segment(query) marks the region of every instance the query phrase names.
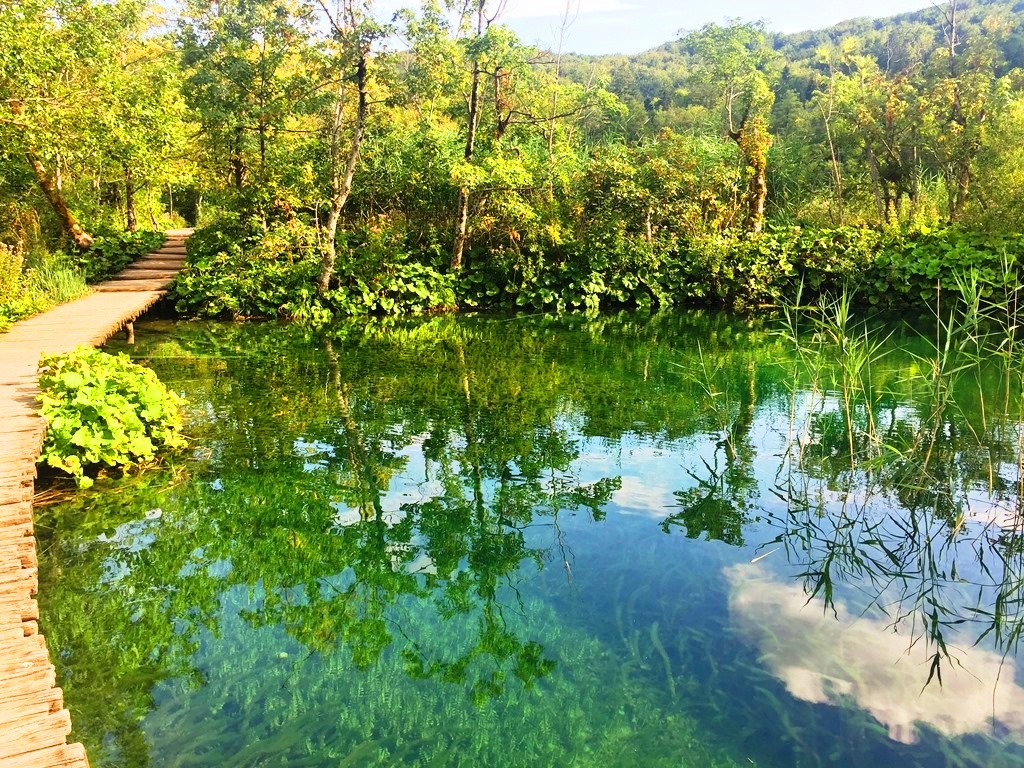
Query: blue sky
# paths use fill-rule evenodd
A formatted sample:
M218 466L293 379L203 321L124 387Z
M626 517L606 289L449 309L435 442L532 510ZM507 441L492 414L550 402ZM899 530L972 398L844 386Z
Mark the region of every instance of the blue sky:
M832 0L776 0L772 2L749 0L706 0L695 2L656 0L568 0L579 9L575 20L568 29L564 47L566 51L591 54L640 52L677 38L679 29L696 29L709 22L724 22L734 17L749 21L764 19L772 30L791 32L820 28L847 19L861 17L882 17L931 6L930 0L859 0L855 2L836 2ZM558 40L558 28L565 10L565 0L508 0L503 22L515 30L523 41L553 48Z

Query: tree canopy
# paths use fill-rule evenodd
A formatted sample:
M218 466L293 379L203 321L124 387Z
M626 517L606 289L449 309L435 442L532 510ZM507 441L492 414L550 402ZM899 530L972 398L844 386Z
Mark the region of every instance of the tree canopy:
M636 57L584 57L525 45L502 22L502 3L426 1L390 16L370 0L187 0L167 16L145 0L33 0L0 3L0 239L14 251L64 244L87 251L97 230L212 223L241 248L247 264L264 263L291 314L314 313L340 291L369 291L364 302L388 311L383 284L440 295L453 285L457 298L433 304L483 305L499 291L522 305L558 305L558 297L632 293L631 283L673 265L693 271L693 254L723 248L722 241L794 226L816 229L853 225L880 231L912 232L953 225L974 231L1011 232L1018 221L1024 98L1024 13L1004 0L958 0L888 20L858 20L813 33L781 36L750 22L710 25Z

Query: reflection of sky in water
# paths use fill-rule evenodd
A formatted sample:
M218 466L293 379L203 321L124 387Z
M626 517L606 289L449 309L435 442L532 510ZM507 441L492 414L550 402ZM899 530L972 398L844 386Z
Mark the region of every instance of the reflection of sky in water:
M964 653L972 641L966 637L961 648L950 647L954 654L963 654L963 664L945 664L941 680L924 687L931 659L923 642L909 648L905 625L894 629L888 619L856 614L843 601L835 601L836 618L819 598L809 598L799 584L774 576L760 565L732 565L723 571L731 588L729 603L734 629L757 649L762 661L794 697L810 702L836 704L852 701L885 725L892 739L909 744L918 740L918 725L925 725L949 737L975 733L1005 736L1024 744L1024 689L1016 682L1015 662L989 650L976 648Z
M733 631L756 650L762 664L796 698L813 704L858 706L884 725L894 742L915 744L922 726L948 737L983 734L1024 744L1024 693L1012 655L1006 658L992 648L992 637L973 648L980 631L975 623L943 634L950 656L941 660L941 678L926 686L934 647L925 642L919 613L893 620L878 609L883 605L896 616L907 609L906 585L878 586L865 572L853 567L836 583L830 608L819 598L809 599L804 579L793 579L810 553L790 546L776 539L786 530L787 505L767 489L776 487L784 441L770 412L758 409L752 428L754 450L750 470L757 483L755 510L766 512L744 526L745 546L735 553L748 562L723 566ZM618 473L622 485L614 494L608 512L648 519L655 525L680 508L678 492L692 486L723 458L715 439L686 439L671 444L629 435L618 443L601 439L581 440L581 455L575 466L583 483ZM971 556L972 546L941 547L942 522L928 521L936 537L923 533L928 545L935 544L939 570L934 585L945 604L969 617L978 597L977 583L986 581L983 567ZM812 479L812 490L825 510L861 517L859 531L871 525L895 538L906 534L898 527L906 513L891 497L865 495L863 489L846 492ZM977 536L985 525L1012 526L1014 511L976 489L964 496L968 519L964 531ZM842 537L825 514L816 544L826 549ZM868 550L876 543L867 536L858 544ZM952 560L956 560L955 578L948 576ZM1000 571L997 562L985 566ZM908 580L915 587L915 573Z
M928 652L924 643L910 644L921 631L901 623L894 632L890 619L860 610L885 598L866 599L863 584L852 578L835 584L834 606L839 619L817 598L810 600L802 582L793 579L794 567L775 539L786 504L765 490L775 485L784 437L773 427L774 415L759 409L751 428L755 449L749 466L758 488L756 506L770 512L768 520L744 526L745 547L720 549L726 564L710 566L727 583L731 628L755 650L761 663L794 698L814 704L858 706L884 725L894 742L914 744L922 726L951 738L977 732L1024 743L1024 688L1017 682L1014 662L987 648L971 648L974 639L962 634L948 640L954 661L942 663L942 684L922 685L928 676ZM723 453L716 434L669 441L629 434L619 441L589 437L572 432L579 455L567 471L550 471L550 482L569 479L582 486L613 475L622 479L606 511L632 520L622 532L569 525L569 549L588 550L595 538L620 539L621 551L626 552L638 541L623 531L645 531L641 537L654 536L663 555L680 552L656 527L680 507L678 492L693 487L704 474L722 464ZM445 492L424 452L425 434L393 453L406 458L402 470L393 476L379 498L385 525L395 526L407 517L404 505L420 504ZM324 441L295 439L294 455L305 462L306 471L328 471L337 448ZM977 495L971 507L981 522L1006 522L1008 511ZM153 540L145 525L131 524L112 534L139 549ZM595 566L590 554L578 562L570 550L564 562L555 562L555 572L567 571L570 583L576 573ZM335 524L342 528L363 521L359 510L334 499ZM408 573L437 574L433 560L423 551L401 567ZM831 489L820 488L821 497L835 506L844 496ZM484 481L488 494L494 491L494 480ZM420 548L423 537L414 537L410 544ZM801 553L790 551L790 559L799 561ZM637 563L642 572L652 563Z

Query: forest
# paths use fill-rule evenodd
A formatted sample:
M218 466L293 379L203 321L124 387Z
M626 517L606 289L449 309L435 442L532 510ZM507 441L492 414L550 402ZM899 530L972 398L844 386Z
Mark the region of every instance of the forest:
M756 308L849 289L864 303L883 306L926 304L970 274L989 297L1016 291L1024 246L1018 223L1024 201L1024 4L993 0L954 0L890 19L850 21L827 30L779 35L757 22L710 24L638 56L581 56L570 53L574 3L569 0L552 50L532 48L502 24L504 4L493 0L429 0L391 15L368 0L185 0L170 10L144 0L0 0L0 326L78 294L154 246L169 226L197 226L172 297L181 314L216 317L282 317L321 323L335 316L495 307L558 310L692 304Z
M37 514L39 614L72 722L94 765L147 768L287 766L740 766L1024 766L1024 688L1017 662L1024 631L1024 348L1019 326L1024 250L1024 0L941 0L919 12L786 36L750 20L707 24L636 56L580 56L571 50L578 0L568 0L552 46L534 47L510 30L506 0L425 0L396 12L389 0L45 0L0 0L0 329L86 292L188 226L187 257L160 310L105 345L40 361L44 487L32 496L35 470L8 474ZM34 358L7 388L24 403Z

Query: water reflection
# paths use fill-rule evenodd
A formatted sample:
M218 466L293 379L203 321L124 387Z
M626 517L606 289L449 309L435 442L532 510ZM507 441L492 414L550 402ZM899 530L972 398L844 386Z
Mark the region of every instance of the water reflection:
M922 362L929 350L910 332L887 340L888 354L854 376L834 352L818 344L813 356L765 322L696 314L650 318L436 319L335 328L318 335L276 326L157 325L139 332L136 350L193 402L197 454L181 467L80 497L43 519L45 613L75 717L99 764L226 764L249 752L236 720L265 740L261 759L327 764L317 753L368 765L446 765L463 750L480 764L677 765L686 753L698 764L818 765L943 765L947 752L964 764L1018 760L1004 743L1020 738L1024 708L1013 658L1020 631L1019 390L1004 377L957 377L938 386ZM205 758L162 732L204 732L215 745ZM530 725L512 735L496 712ZM283 711L277 690L296 690ZM983 746L959 738L984 734Z
M1024 743L1024 688L1017 681L1015 661L988 649L969 649L974 640L967 637L947 637L949 651L963 660L947 667L940 685L922 686L931 660L928 649L911 641L916 630L907 624L853 610L844 600L834 598L828 606L821 598L809 598L799 583L777 577L759 565L733 565L724 572L731 588L729 602L733 626L756 646L761 659L792 695L807 702L860 706L886 727L890 738L906 744L916 743L922 725L949 737L980 733Z

